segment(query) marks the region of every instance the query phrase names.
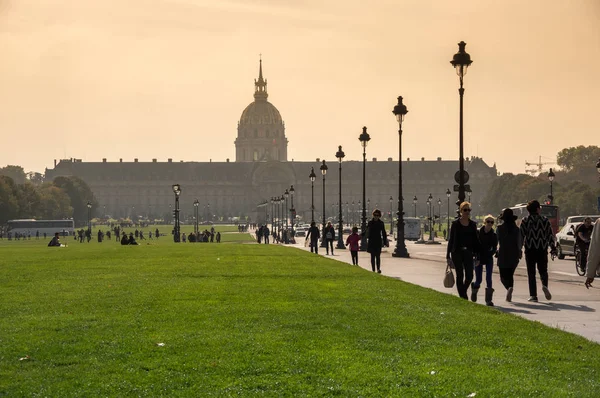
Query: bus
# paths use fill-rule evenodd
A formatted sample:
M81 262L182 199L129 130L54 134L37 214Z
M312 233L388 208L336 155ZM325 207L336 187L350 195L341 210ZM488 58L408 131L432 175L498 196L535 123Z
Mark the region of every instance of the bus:
M549 220L554 234L558 233L559 229L559 208L555 205L541 204L541 208L540 215L544 216ZM523 203L521 204L517 204L511 208L516 216L518 217L516 221L517 225L520 225L521 219L529 214L526 208L528 203Z
M23 235L34 235L39 231L40 236L45 233L49 235L53 235L57 232L63 236L70 236L74 235L74 223L73 219L57 220L46 220L24 219L19 219L15 220L9 220L7 223L7 232L14 234L19 233Z
M420 235L420 219L413 217L404 217L404 236L405 240L413 240L415 241L419 239ZM397 228L394 228L393 233L394 239L397 239Z

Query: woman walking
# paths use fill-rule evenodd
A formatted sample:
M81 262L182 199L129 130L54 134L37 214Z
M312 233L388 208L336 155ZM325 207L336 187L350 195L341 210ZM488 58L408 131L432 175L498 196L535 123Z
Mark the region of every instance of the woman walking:
M469 202L462 202L460 206L460 217L451 224L449 240L447 248L447 261L450 266L455 268L456 274L456 284L458 293L461 298L468 300L467 291L473 279L473 275L474 265L479 265L479 258L481 247L476 223L470 219L471 205Z
M373 272L381 273L381 261L380 257L382 248L384 246L389 246L385 225L381 219L381 212L379 209L375 209L372 214L373 218L368 223L366 231L367 245L367 252L369 252L371 256L371 264Z
M486 305L490 306L494 305L492 301L494 289L492 287L493 261L493 257L497 249L497 236L493 228L494 222L494 217L491 215L487 215L484 220L484 226L481 227L479 231L479 238L481 245L480 260L479 264L475 267L475 281L471 285L471 300L476 303L477 299L477 294L482 282L483 272L483 268L485 264L486 281L485 298Z
M506 297L506 302L511 302L512 298L514 283L514 274L518 264L522 256L522 248L523 242L520 230L515 223L516 217L511 208L505 208L499 218L504 222L497 228L499 248L497 255L498 259L497 263L499 268L501 282L507 290Z

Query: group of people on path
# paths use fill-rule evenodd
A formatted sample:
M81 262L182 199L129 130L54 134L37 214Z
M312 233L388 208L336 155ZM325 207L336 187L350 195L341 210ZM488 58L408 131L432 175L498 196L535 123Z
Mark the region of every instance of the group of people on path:
M493 306L493 289L492 280L494 257L496 257L500 275L500 280L506 290L506 301L511 302L514 289L514 273L524 253L527 271L529 295L528 301L535 302L539 301L536 273L539 273L542 291L546 300L552 300L552 295L549 289L548 264L548 248L553 259L557 255L556 240L549 220L540 214L541 208L539 201L533 200L527 204L528 215L521 220L520 227L516 223L517 217L510 208L505 208L499 218L502 222L494 232L493 226L496 219L491 215L485 216L485 225L479 229L474 221L470 219L471 205L468 201L460 204L460 216L451 225L446 257L448 264L456 272L456 286L459 296L464 299L468 299L468 289L471 288L471 300L475 302L482 282L482 274L484 265L486 272L486 282L485 301L487 305ZM600 228L594 228L597 241L595 249L597 253L593 253L591 244L588 260L593 259L589 263L586 286L590 286L600 265ZM476 281L472 281L474 272Z
M350 251L353 265L358 265L358 254L360 247L360 243L363 237L367 240L367 251L370 255L372 271L381 273L381 252L383 247L389 247L385 225L381 219L381 210L375 209L372 213L372 218L368 223L363 235L359 235L357 226L352 228L352 233L346 238L346 245ZM314 221L311 223L305 239L307 243L309 242L311 252L318 254L319 240L321 236L319 229ZM327 255L334 255L333 243L336 238L335 228L329 221L323 231L323 240L326 250Z

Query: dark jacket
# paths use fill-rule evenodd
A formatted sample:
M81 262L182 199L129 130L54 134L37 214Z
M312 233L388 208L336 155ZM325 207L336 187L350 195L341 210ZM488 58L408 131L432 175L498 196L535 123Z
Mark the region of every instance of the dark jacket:
M319 240L320 236L320 232L317 226L311 226L308 231L307 235L306 236L306 240L310 239L308 238L310 237L311 242L316 242Z
M381 252L383 245L388 246L387 233L386 234L385 224L380 220L371 219L368 223L366 231L367 245L367 252L376 254Z
M486 233L485 230L485 226L482 226L479 230L479 238L481 245L480 262L485 263L494 257L492 256L496 253L498 241L496 233L493 229Z
M522 243L523 245L520 229L516 225L511 229L507 228L507 225L498 225L497 232L499 246L498 253L498 259L497 263L499 268L516 268L521 257Z
M335 240L335 229L332 224L331 226L327 226L325 227L323 236L327 239L330 240ZM327 238L327 234L330 233L331 233L331 237L329 238Z
M447 258L450 258L451 253L461 251L463 247L466 247L473 252L474 258L478 259L481 251L481 245L479 240L479 236L476 223L470 219L469 225L465 227L460 223L460 219L456 219L451 225L449 239L447 249ZM462 246L466 244L468 246Z

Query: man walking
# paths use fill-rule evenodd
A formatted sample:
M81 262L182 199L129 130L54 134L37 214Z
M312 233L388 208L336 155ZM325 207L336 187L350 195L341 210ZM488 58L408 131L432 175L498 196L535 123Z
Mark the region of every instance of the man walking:
M523 218L520 226L521 234L524 240L525 255L528 277L530 297L527 301L538 302L536 276L536 266L539 273L542 284L542 289L547 300L551 300L552 296L548 288L548 247L550 247L552 255L556 254L555 240L550 223L546 217L540 215L541 205L537 200L533 200L528 203L527 208L529 215Z
M319 247L318 241L320 237L320 232L318 227L316 227L316 222L312 221L309 229L305 239L307 242L310 238L310 247L311 253L313 252L318 255L318 245Z

